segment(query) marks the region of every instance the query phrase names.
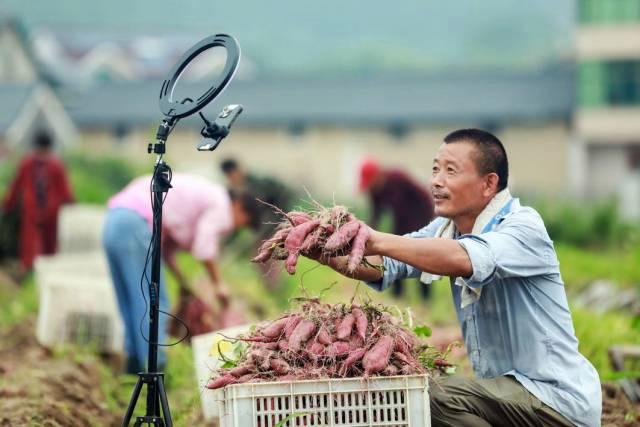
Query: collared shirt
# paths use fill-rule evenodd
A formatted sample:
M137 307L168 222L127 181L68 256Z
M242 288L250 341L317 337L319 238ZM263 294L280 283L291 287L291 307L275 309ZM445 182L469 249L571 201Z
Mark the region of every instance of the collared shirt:
M230 196L224 186L212 182L202 177L179 173L173 174L171 183L172 187L167 194L163 207L163 230L176 242L180 249L190 251L197 260L212 260L218 257L221 243L224 238L233 228L233 217ZM127 208L133 210L145 218L151 227L152 221L152 214L150 188L151 175L135 179L120 192L111 198L108 203L108 208Z
M468 354L477 377L486 379L511 374L531 393L578 426L599 426L601 415L601 389L598 373L589 361L580 354L556 254L541 217L534 209L523 206L514 198L510 208L491 232L456 236L457 240L467 252L473 267L472 277L463 279L468 286L482 290L481 297L474 303L461 308L461 287L455 284L456 277L450 277L452 295ZM383 290L399 278L420 276L422 272L407 264L385 257L384 262L385 270L382 281L368 284L378 290ZM406 236L414 238L432 237L446 219L438 218L427 226Z

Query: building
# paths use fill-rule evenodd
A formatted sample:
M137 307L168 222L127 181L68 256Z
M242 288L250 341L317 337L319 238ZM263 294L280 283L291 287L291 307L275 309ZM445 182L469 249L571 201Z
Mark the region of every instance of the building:
M575 90L573 65L563 64L534 71L494 72L467 72L431 75L354 77L341 79L294 79L234 80L220 98L206 108L210 120L227 104L238 103L245 107L231 134L214 153L196 152L202 121L195 115L179 123L168 141L166 158L175 170L192 171L211 175L217 172L217 161L233 155L254 171L278 175L299 188L306 187L320 197L338 196L343 200L354 195L358 162L366 155L375 155L385 164L405 167L427 184L430 177L432 159L444 136L453 129L464 127L481 127L494 131L506 143L512 166L511 186L522 193L560 196L567 192L570 130ZM159 81L133 81L95 85L83 91L70 89L60 93L64 104L83 135L83 145L103 153L122 154L131 159L154 162L145 150L163 116L158 107ZM207 88L186 85L175 90L195 99Z
M31 137L36 130L43 129L48 130L56 142L67 144L73 143L77 138L76 129L63 105L48 85L43 82L43 76L31 51L27 32L17 21L9 19L0 19L0 159L10 153L28 148Z
M578 102L575 114L576 139L573 143L573 155L576 161L572 170L574 189L581 194L598 198L619 195L622 213L630 217L640 218L640 0L579 0L579 26L577 34L578 88Z

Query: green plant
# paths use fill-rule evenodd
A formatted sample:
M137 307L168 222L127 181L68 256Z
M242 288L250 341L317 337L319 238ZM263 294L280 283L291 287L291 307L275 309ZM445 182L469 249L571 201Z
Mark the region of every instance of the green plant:
M621 344L632 344L640 342L640 331L633 328L633 318L629 315L614 312L601 314L595 314L589 310L573 307L572 314L576 335L579 341L579 348L581 353L588 358L602 377L607 378L613 374L607 352L610 346Z
M120 190L141 172L124 158L107 157L93 158L83 154L77 153L69 153L64 159L69 172L71 184L77 201L84 203L94 203L99 204L106 203L110 196Z
M586 203L570 202L558 200L535 200L531 204L541 215L551 238L556 242L585 248L612 247L626 247L638 242L640 234L640 228L623 219L618 211L616 200L602 201L592 205Z

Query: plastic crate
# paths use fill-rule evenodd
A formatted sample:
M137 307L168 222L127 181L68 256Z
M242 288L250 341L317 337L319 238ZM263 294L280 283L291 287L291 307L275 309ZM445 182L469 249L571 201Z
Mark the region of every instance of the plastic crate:
M76 276L80 275L97 276L110 276L107 260L103 251L95 251L95 252L75 253L60 253L50 256L39 256L35 259L34 266L34 274L37 287L41 287L41 282L52 276L69 275Z
M39 342L43 345L48 347L70 343L81 345L93 345L100 351L110 353L119 353L123 352L124 331L110 277L105 275L100 275L57 273L49 273L38 278L39 286L39 308L36 335Z
M213 394L208 390L204 388L220 365L221 361L218 356L218 343L226 337L234 337L248 332L252 325L242 325L208 333L194 336L191 339L195 370L200 394L202 410L205 421L211 421L218 417L218 405ZM222 351L225 351L224 346L222 346Z
M97 251L102 249L102 235L104 222L107 210L105 206L86 204L70 204L62 207L60 211L58 222L58 250L62 253L85 253L88 251Z
M284 426L362 426L426 427L430 426L430 411L428 391L428 376L424 375L404 376L316 380L309 380L289 382L255 383L232 385L213 391L219 404L220 427L274 427L280 423Z

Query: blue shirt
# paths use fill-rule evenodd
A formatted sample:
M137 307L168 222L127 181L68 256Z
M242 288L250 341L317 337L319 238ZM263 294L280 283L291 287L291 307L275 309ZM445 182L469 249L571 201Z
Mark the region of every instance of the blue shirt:
M598 373L588 360L580 354L556 254L541 217L534 209L521 206L518 199L511 199L510 206L500 217L491 231L475 235L469 234L455 237L469 255L473 268L473 276L464 279L468 286L482 290L479 300L461 309L461 286L455 285L455 277L450 278L453 299L468 354L477 377L486 379L511 374L531 393L578 426L600 426L602 399ZM368 284L378 290L383 290L397 279L421 276L421 271L407 264L384 256L384 274L382 281ZM438 218L418 231L405 235L414 238L433 237L446 219Z

